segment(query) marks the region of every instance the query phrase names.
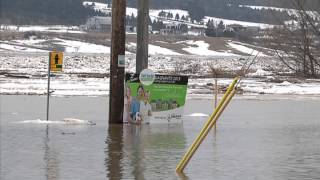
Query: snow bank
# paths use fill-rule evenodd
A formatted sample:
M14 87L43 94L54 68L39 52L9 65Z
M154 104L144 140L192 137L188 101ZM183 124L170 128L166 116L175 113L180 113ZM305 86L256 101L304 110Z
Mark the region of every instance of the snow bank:
M243 83L241 87L244 91L253 93L266 94L285 94L306 95L320 95L320 83L315 83L317 82L311 83L301 83L293 84L285 81L282 83L273 83L259 82L251 80L248 80Z

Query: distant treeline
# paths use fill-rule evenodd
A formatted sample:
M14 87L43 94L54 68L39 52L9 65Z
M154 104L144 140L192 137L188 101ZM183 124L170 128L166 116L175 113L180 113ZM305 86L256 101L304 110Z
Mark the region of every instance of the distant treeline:
M289 19L287 13L268 9L270 10L265 9L261 10L256 10L251 8L239 7L239 5L265 6L269 6L287 8L295 8L293 1L295 0L150 0L150 4L151 8L159 9L168 8L172 9L175 8L187 10L190 12L190 17L195 20L199 20L206 16L211 16L229 19L262 23L278 24L282 21ZM302 0L307 10L308 9L319 10L320 8L320 0ZM129 6L136 7L138 0L127 0ZM110 0L104 0L110 2Z
M68 25L78 25L84 23L87 17L99 14L100 13L95 12L92 8L88 7L87 8L82 5L83 0L0 0L0 24L18 24L22 25L26 24L30 25L34 24L51 25L55 24Z
M157 9L162 9L166 8L175 9L181 9L189 11L191 19L196 20L200 20L205 16L211 16L229 19L262 23L276 24L289 19L287 13L268 9L256 10L251 8L239 7L239 5L266 6L289 8L296 8L293 2L297 0L150 0L150 8ZM87 8L82 5L83 0L0 0L0 24L54 24L77 25L84 23L87 17L101 14L88 7ZM302 0L306 9L313 10L320 10L320 0ZM137 7L138 0L127 0L127 5L131 7ZM91 1L111 4L112 0L93 0Z
M295 2L293 2L297 0L229 0L230 3L235 4L245 5L262 6L268 6L275 7L288 8L295 9L296 7ZM320 6L320 1L318 0L300 0L304 5L307 10L319 10Z

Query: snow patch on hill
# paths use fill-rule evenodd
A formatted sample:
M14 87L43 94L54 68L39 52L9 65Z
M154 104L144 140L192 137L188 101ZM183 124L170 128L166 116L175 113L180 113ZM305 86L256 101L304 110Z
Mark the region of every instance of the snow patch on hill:
M65 52L69 52L72 53L76 52L89 53L110 53L110 47L105 46L101 45L91 44L93 43L88 43L77 41L66 40L57 38L53 39L58 42L55 44L57 44L61 45L65 47Z
M256 56L258 53L259 55L260 56L266 56L266 55L258 51L251 48L245 46L238 43L233 42L229 42L226 44L232 48L237 50L238 51L242 52L249 55Z
M59 38L39 39L35 37L31 36L30 39L24 39L8 41L0 41L0 50L3 51L30 52L45 52L50 51L55 48L68 53L95 53L110 54L110 47L103 45L96 44L85 42L80 41L63 39ZM185 54L197 55L206 56L240 56L235 53L231 53L235 50L242 53L238 54L256 55L258 53L257 49L262 49L261 47L257 47L253 45L236 42L228 41L226 42L227 46L223 49L214 51L209 49L210 45L204 41L195 41L191 40L187 41L180 41L175 44L183 44L183 48L178 50L174 50L167 48L165 44L161 46L157 45L149 44L149 55L169 55L167 56L176 55L184 55L177 52L186 52ZM128 54L135 53L136 49L136 42L128 42L126 45L127 52L125 53ZM264 53L260 53L259 56L266 56Z
M243 5L239 5L239 7L245 7L257 10L264 10L262 9L269 10L273 10L283 12L287 12L290 16L292 15L299 16L298 14L298 10L294 9L284 8L275 7L261 6L257 6ZM310 17L311 16L313 18L319 18L320 14L318 12L314 11L306 11Z
M208 16L204 16L206 17L202 20L206 23L210 20L212 20L216 22L217 25L220 21L223 21L224 25L238 24L243 26L246 27L260 27L262 29L272 28L275 26L273 25L261 23L258 23L242 21L226 19L213 17Z
M150 55L182 55L182 54L175 52L169 49L158 46L153 45L149 44L148 49L149 56ZM131 47L136 48L137 44L136 46L136 43L131 43L127 46Z
M191 54L205 56L239 56L237 55L232 53L226 52L220 52L209 50L209 44L203 41L194 41L190 40L192 41L186 41L186 44L191 45L191 46L187 48L183 48L183 50Z

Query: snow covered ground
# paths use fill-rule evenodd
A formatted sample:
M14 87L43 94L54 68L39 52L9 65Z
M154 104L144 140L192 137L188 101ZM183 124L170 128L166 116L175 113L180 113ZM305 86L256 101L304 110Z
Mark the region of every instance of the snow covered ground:
M287 12L289 16L292 16L293 15L298 17L299 16L298 13L299 13L298 10L294 9L284 8L275 7L267 6L255 6L243 5L239 5L239 7L245 7L258 10L262 10L265 9L265 10L269 9L282 12ZM314 11L306 11L310 17L311 16L313 18L319 18L320 14L318 12Z
M55 74L51 79L52 95L56 96L73 95L98 96L107 96L109 92L109 80L110 62L109 55L105 54L94 54L66 53L64 57L64 72ZM236 71L241 69L246 62L245 58L239 61L239 57L226 56L222 57L214 56L168 56L155 55L150 57L149 62L149 67L157 73L172 74L183 74L191 76L188 85L188 98L199 97L212 98L214 78L203 78L205 76L210 77L210 66L227 71ZM33 94L40 95L46 93L47 83L47 71L48 53L31 53L5 52L0 58L0 94ZM246 95L267 94L309 96L316 97L320 96L320 80L301 80L297 79L277 80L275 73L290 71L270 57L260 57L257 62L252 67L246 78L242 80L239 92L243 92ZM135 72L135 55L126 55L126 72ZM225 89L232 80L232 78L220 78L218 82L219 84L219 89Z
M209 44L204 42L205 41L194 41L190 40L192 41L186 41L187 44L192 46L187 48L183 48L183 50L191 54L197 55L201 55L201 56L205 55L210 56L238 56L240 55L233 54L229 52L220 52L209 50Z
M182 54L175 52L172 50L165 48L163 48L159 46L151 45L149 43L148 51L149 55L182 55ZM130 43L126 46L129 48L137 49L136 48L137 44L135 43Z
M262 56L266 56L265 54L251 48L247 47L244 45L240 43L230 42L228 42L228 46L230 46L232 48L236 49L238 51L242 52L246 54L249 54L255 56L257 55Z
M25 26L7 25L0 25L0 31L7 31L26 32L30 31L39 32L46 32L65 33L86 33L82 31L80 31L79 27L75 26L64 26L60 25L48 26L29 26L23 25Z
M224 25L229 25L236 24L241 25L245 27L260 27L262 29L272 28L275 26L273 25L261 23L257 23L244 21L233 20L221 18L206 16L205 17L203 20L206 24L209 20L213 20L216 24L219 24L220 21L223 21Z
M59 38L53 38L39 39L32 35L29 39L25 39L6 41L0 41L0 51L27 52L47 52L54 48L58 48L58 50L63 51L67 53L93 53L110 54L110 47L104 45L100 45L96 44L79 41L63 39ZM241 54L254 55L259 52L251 47L262 48L251 45L229 40L227 43L226 49L216 50L218 51L209 50L210 45L204 41L196 41L188 40L186 41L181 41L174 43L178 45L182 43L185 47L178 52L176 50L172 50L165 47L161 47L153 44L149 44L149 55L181 55L185 54L205 56L240 56L237 52ZM136 50L136 43L132 42L127 42L126 46L127 54L134 53ZM259 56L267 56L260 52ZM163 46L165 46L166 42L163 43Z
M10 51L29 52L47 52L49 51L45 49L52 49L51 47L57 46L62 48L64 49L64 52L73 53L81 52L82 53L110 53L110 48L106 46L93 44L91 43L87 43L79 41L67 40L58 38L48 39L37 39L31 38L29 39L18 40L6 41L0 41L0 50Z

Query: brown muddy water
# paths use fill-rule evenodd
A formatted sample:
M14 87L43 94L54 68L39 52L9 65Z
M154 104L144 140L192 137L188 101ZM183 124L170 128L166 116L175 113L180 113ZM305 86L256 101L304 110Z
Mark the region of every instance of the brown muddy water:
M187 167L184 175L176 175L175 167L204 124L207 117L199 117L183 116L183 123L175 124L155 124L139 126L121 125L108 125L108 97L51 97L50 123L42 123L46 116L46 96L11 96L1 95L0 128L0 180L38 180L75 179L79 180L126 179L219 179L238 179L242 180L259 179L299 180L306 179L320 179L320 99L298 99L294 98L282 99L256 99L236 98L231 102L218 123L216 132L212 130ZM212 100L198 99L188 99L185 109L185 115L196 113L210 114L212 110ZM94 121L96 125L60 123L65 118L74 118Z

